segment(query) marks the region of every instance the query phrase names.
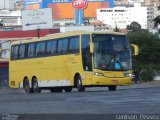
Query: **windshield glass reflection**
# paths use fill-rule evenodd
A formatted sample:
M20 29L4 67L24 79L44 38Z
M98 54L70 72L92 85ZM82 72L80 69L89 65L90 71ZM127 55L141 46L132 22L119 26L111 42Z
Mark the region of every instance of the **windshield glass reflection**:
M94 66L96 69L109 70L128 70L132 68L131 59L130 49L128 40L126 36L124 35L93 35L94 49Z

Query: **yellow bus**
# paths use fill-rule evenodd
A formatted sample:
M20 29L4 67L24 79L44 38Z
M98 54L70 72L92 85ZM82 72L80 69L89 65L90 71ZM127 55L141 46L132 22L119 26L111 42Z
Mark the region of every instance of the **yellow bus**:
M67 92L71 92L74 87L80 92L85 91L85 87L107 87L111 91L115 91L118 85L130 85L132 80L132 61L131 48L128 39L126 35L122 33L112 32L94 32L78 31L73 32L59 33L39 38L35 38L28 40L21 40L12 42L11 49L11 58L9 64L9 84L11 88L24 88L26 93L41 92L42 89L48 89L52 92L62 92L63 90ZM134 51L135 56L138 54L138 50L137 46L133 45Z

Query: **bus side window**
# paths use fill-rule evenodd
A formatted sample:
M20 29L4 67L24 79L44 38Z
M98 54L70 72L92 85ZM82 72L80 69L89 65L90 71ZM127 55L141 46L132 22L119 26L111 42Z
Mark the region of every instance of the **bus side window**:
M86 71L92 71L92 60L90 52L90 44L89 46L90 39L90 35L82 35L82 55L83 69Z
M51 41L47 42L46 54L49 55L54 55L56 52L57 40L53 40L55 41Z
M46 55L45 54L45 50L46 42L38 42L36 46L36 55L37 57L42 56Z
M24 44L23 44L19 46L19 54L18 55L19 59L21 59L25 58L26 45Z
M28 50L27 57L30 58L34 57L35 49L35 43L30 43L28 46Z
M79 53L79 36L75 37L71 37L70 39L69 48L69 52L74 53Z
M65 39L58 40L58 53L60 54L64 54L68 52L68 40L69 42L68 38L63 38Z
M18 59L18 45L14 45L16 46L12 46L12 52L11 56L12 60L14 60Z

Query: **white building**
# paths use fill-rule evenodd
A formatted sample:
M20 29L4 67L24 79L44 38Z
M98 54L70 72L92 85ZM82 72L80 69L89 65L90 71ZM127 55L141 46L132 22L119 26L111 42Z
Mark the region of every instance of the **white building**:
M148 18L155 18L151 16L154 16L154 10L153 8L153 12L148 12L152 10L147 8L149 7L145 6L141 6L141 4L139 3L135 3L133 7L128 7L120 6L112 8L101 9L97 9L97 20L103 21L105 24L109 24L113 27L111 28L115 28L116 26L121 29L125 29L127 25L129 25L134 21L139 23L143 29L147 29L148 28L147 24L148 26Z
M135 3L141 3L143 5L152 5L159 6L160 2L159 0L114 0L114 2L115 6L128 5L129 6L134 4Z
M127 3L131 4L138 3L144 3L144 0L127 0Z
M156 16L158 9L156 6L148 6L147 9L147 28L151 30L154 28L154 21L153 20Z
M4 10L0 10L0 19L3 20L3 26L5 27L10 26L8 27L14 26L18 26L22 25L21 18L21 11L16 11Z
M10 9L10 10L14 9L14 0L0 0L0 9Z

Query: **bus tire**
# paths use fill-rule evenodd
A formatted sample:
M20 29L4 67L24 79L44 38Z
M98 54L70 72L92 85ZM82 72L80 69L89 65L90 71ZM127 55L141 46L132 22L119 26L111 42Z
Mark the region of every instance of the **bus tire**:
M55 88L51 88L50 90L52 93L57 92L62 92L63 89L59 87L53 87Z
M30 84L28 78L26 78L23 83L23 87L25 91L25 93L33 93L33 91L31 87L30 88Z
M40 93L41 91L38 85L38 81L37 78L34 77L32 81L32 85L33 93Z
M80 76L78 75L76 78L76 85L78 92L84 92L85 91L85 87L82 85L82 81Z
M64 90L66 92L71 92L72 91L72 87L65 87Z
M115 85L112 85L108 86L109 91L116 91L117 86Z

